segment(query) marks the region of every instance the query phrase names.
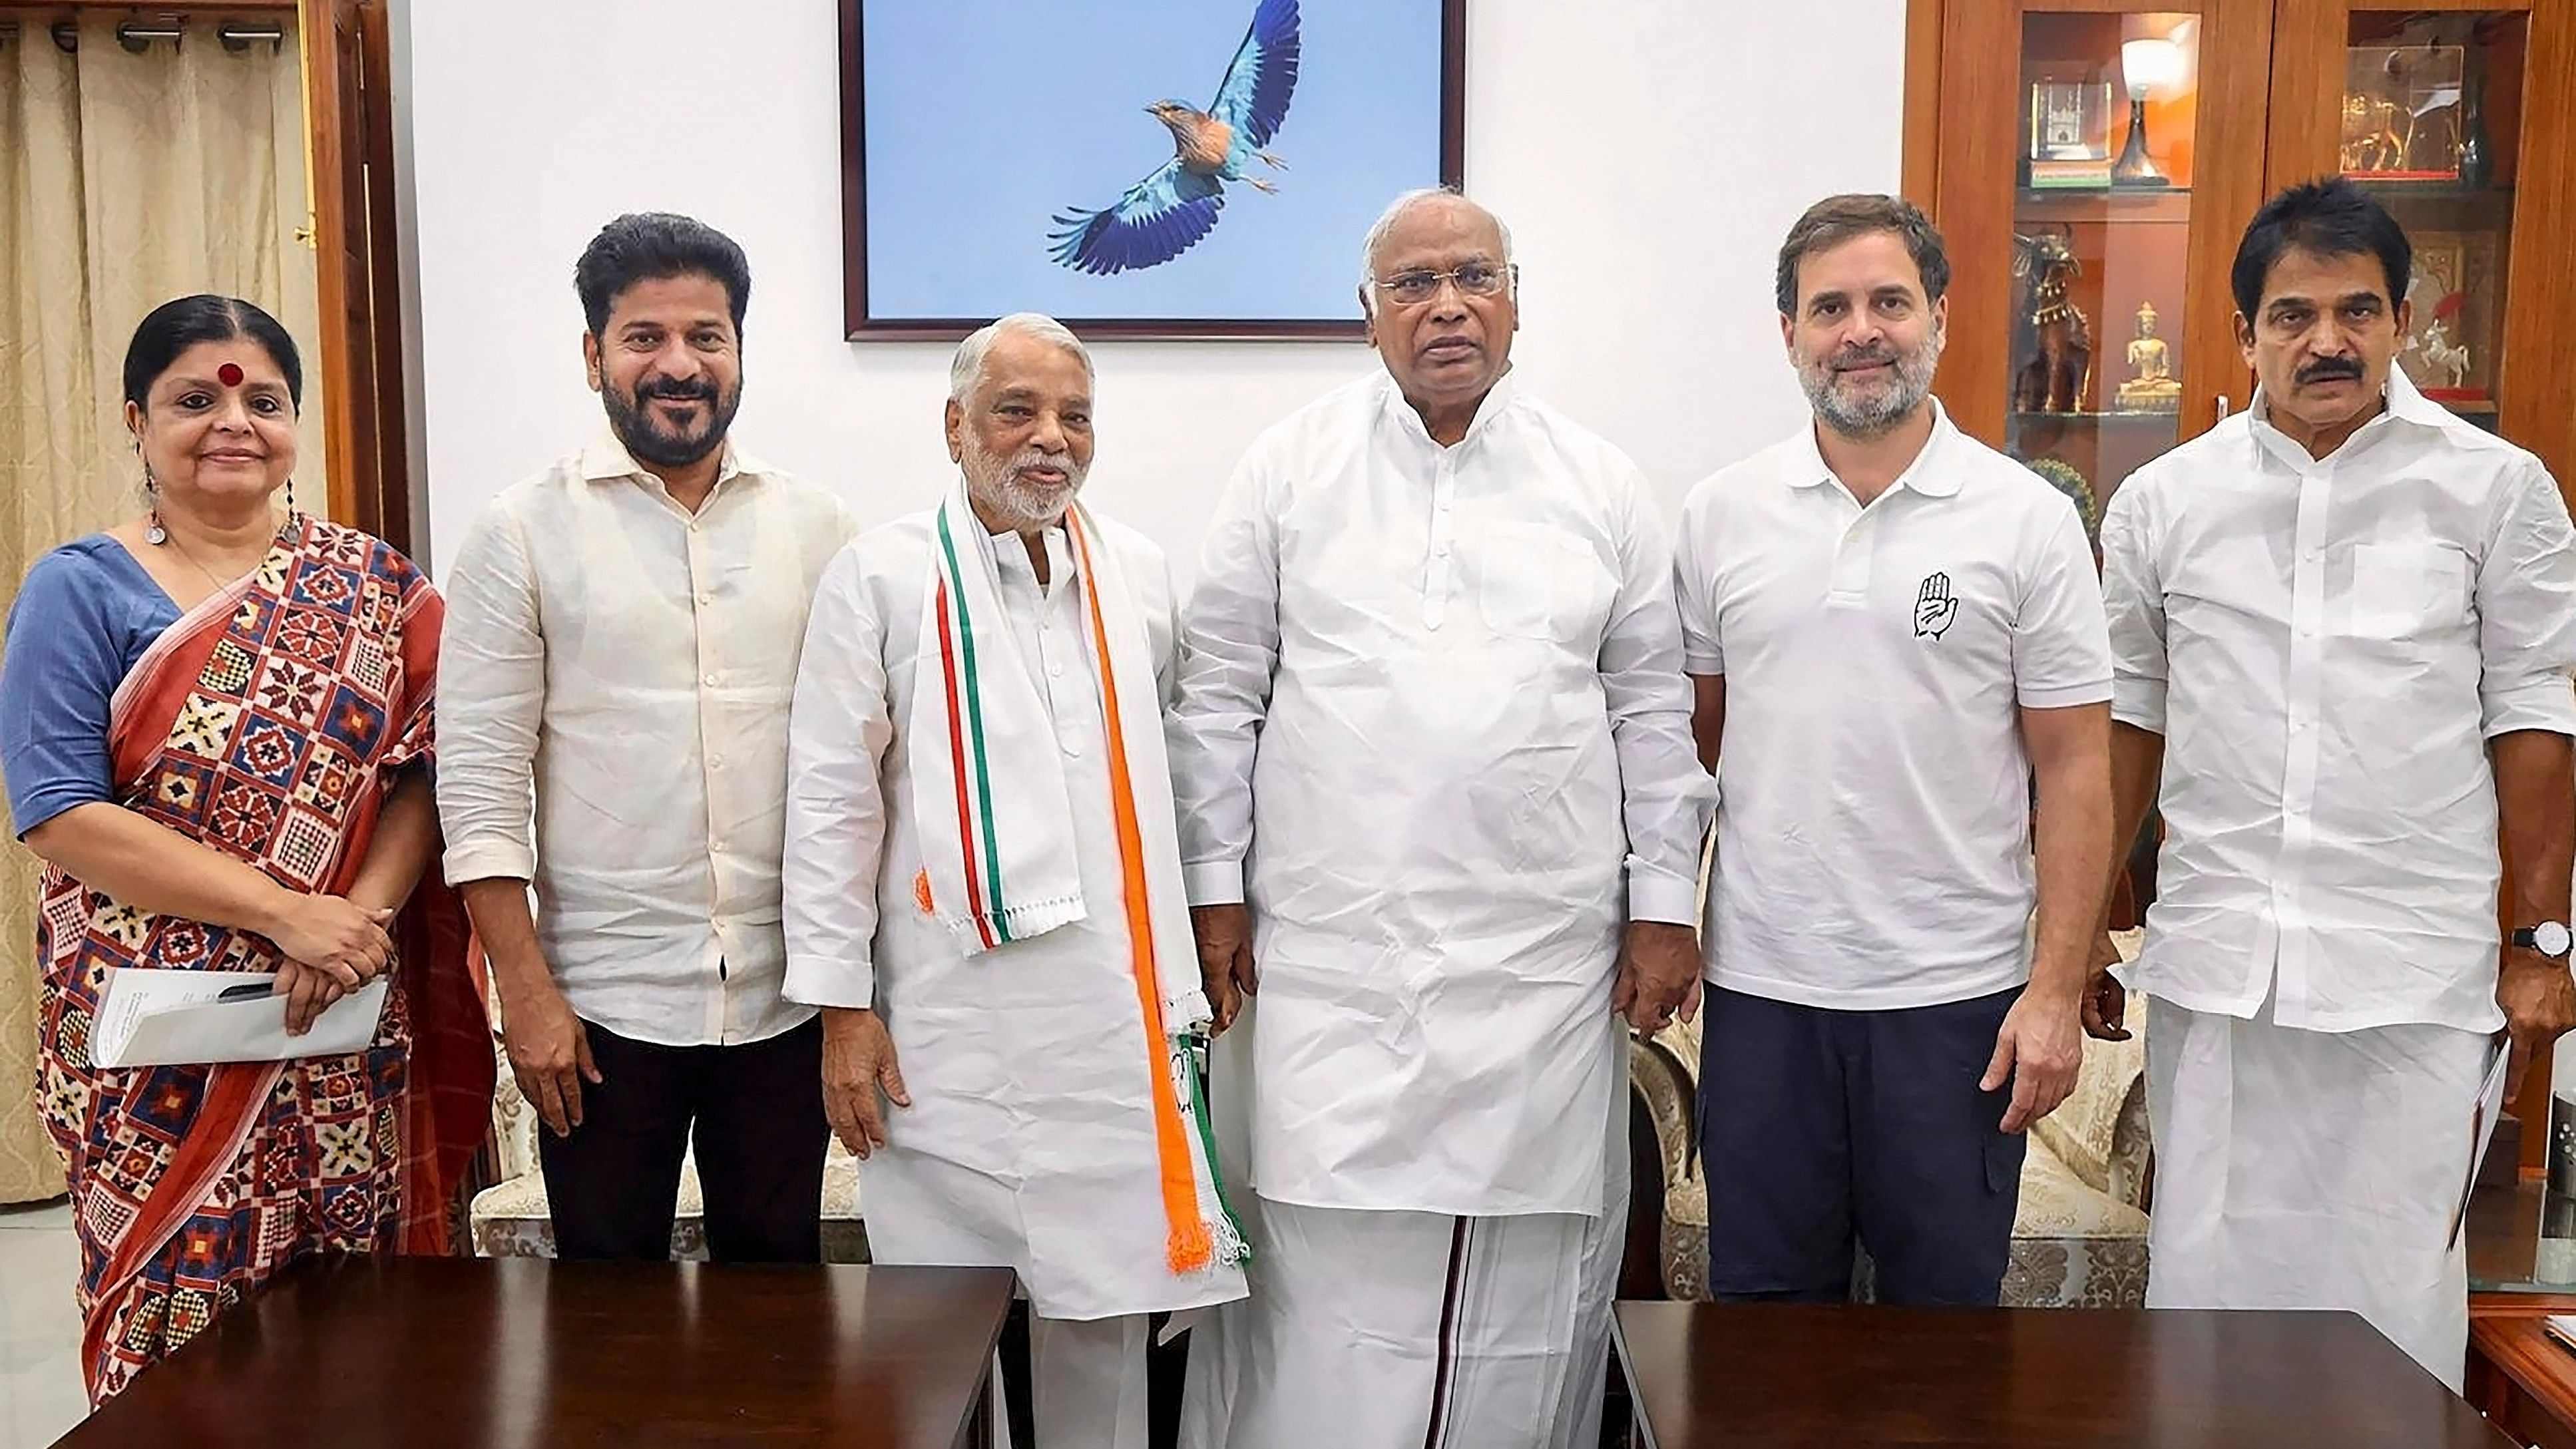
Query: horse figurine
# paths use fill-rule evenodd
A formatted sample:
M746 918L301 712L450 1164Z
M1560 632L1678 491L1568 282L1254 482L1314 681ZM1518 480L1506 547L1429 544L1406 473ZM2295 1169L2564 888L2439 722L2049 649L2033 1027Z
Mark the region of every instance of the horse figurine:
M2063 235L2015 236L2014 276L2027 281L2027 302L2017 318L2015 351L2017 358L2011 405L2015 412L2080 412L2090 381L2092 345L2088 320L2069 298L2069 283L2081 270L2073 250L2071 228L2061 228Z

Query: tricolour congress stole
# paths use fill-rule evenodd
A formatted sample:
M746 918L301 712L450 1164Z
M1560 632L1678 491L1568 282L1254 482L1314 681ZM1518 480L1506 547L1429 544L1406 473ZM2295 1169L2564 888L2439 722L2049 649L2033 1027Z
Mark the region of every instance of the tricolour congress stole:
M967 955L995 950L1089 917L1081 886L1076 831L1052 717L1006 616L986 530L972 511L961 478L934 518L910 719L913 805L924 867L916 895ZM1106 755L1131 965L1150 1065L1151 1100L1172 1271L1181 1274L1248 1255L1221 1198L1182 1034L1205 1015L1183 887L1159 696L1148 633L1126 577L1090 514L1077 505L1064 518L1077 576L1087 620L1086 643L1107 737Z

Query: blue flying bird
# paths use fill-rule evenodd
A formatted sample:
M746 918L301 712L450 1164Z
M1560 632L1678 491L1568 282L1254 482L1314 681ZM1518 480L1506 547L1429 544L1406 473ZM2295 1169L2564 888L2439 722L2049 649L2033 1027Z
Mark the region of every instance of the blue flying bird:
M1255 160L1281 170L1286 165L1263 149L1284 121L1298 74L1299 40L1297 0L1261 0L1212 104L1203 112L1178 101L1163 100L1145 108L1171 131L1176 154L1107 208L1097 211L1074 209L1052 218L1063 229L1049 234L1050 256L1071 269L1101 275L1149 267L1172 260L1204 238L1217 222L1225 181L1243 181L1267 193L1276 191L1271 182L1245 169Z

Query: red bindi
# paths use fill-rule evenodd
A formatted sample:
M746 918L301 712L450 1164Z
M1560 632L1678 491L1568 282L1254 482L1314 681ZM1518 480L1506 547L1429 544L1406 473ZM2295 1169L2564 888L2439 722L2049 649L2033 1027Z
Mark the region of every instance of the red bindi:
M236 363L227 362L219 366L217 375L220 382L227 387L237 386L242 382L244 374L242 368Z

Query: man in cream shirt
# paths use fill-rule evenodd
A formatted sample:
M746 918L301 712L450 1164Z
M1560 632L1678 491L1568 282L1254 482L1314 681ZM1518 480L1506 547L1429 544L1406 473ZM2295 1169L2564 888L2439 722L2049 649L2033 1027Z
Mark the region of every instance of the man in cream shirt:
M1172 727L1176 795L1203 970L1220 1025L1257 988L1259 1006L1221 1047L1249 1063L1213 1084L1216 1102L1248 1104L1252 1299L1219 1314L1194 1345L1184 1442L1244 1449L1562 1446L1595 1444L1626 1198L1626 1060L1620 1017L1652 1030L1695 1000L1694 885L1709 784L1692 755L1667 541L1636 468L1614 448L1522 392L1508 372L1517 312L1507 233L1489 212L1453 194L1401 197L1366 238L1362 299L1385 371L1326 395L1258 439L1226 489L1186 614L1183 684Z
M784 1000L780 884L788 707L813 585L854 524L835 497L745 456L726 437L739 400L748 264L730 239L687 217L622 216L600 232L576 266L588 379L607 410L608 433L545 472L502 493L473 523L444 582L449 604L441 654L439 795L448 879L459 886L494 969L512 1072L546 1125L539 1144L560 1257L666 1257L683 1157L694 1137L709 1253L721 1261L819 1258L820 1182L828 1135L820 1088L821 1030L813 1009Z

